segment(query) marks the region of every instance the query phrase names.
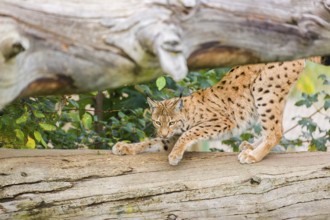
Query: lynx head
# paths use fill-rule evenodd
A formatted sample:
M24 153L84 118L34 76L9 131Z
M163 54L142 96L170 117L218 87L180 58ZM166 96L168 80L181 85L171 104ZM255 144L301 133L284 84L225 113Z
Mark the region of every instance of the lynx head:
M182 110L183 106L183 102L182 98L177 98L161 101L155 101L148 98L147 100L149 105L151 109L152 117L151 115L152 120L157 132L157 136L164 138L169 138L177 134L181 134L184 128L185 120L184 114Z

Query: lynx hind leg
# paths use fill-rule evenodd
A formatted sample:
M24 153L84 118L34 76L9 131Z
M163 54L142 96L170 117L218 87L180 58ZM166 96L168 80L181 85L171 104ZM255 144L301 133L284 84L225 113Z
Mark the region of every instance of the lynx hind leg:
M261 161L271 150L271 149L279 143L282 137L282 127L280 122L283 121L280 119L276 119L275 121L271 120L270 120L266 122L265 123L261 122L263 128L263 132L262 139L259 141L253 144L245 143L242 147L241 152L238 156L239 161L242 163L253 163ZM278 120L278 123L274 123L277 121Z
M255 149L251 148L246 148L240 152L238 156L238 160L242 163L253 163L261 161L271 150L277 144L278 144L281 139L282 135L282 131L278 130L277 132L271 132L267 134L263 137L263 140Z
M279 143L282 137L282 113L283 111L280 105L278 106L273 106L269 109L259 108L257 110L260 116L261 120L261 125L263 130L262 137L260 141L253 144L246 143L242 146L242 150L238 157L239 161L242 163L254 163L262 160L271 150L275 145Z
M131 155L138 154L144 152L154 152L167 151L172 148L174 144L174 140L170 139L155 138L138 143L133 143L119 142L113 146L112 151L113 154L120 155Z
M262 138L260 143L256 143L251 145L253 147L246 147L242 146L243 148L237 159L242 163L252 163L260 161L268 154L275 145L279 143L282 137L282 120L286 97L290 89L290 85L294 79L290 79L284 74L277 76L274 72L271 76L261 75L257 78L253 87L252 92L259 117L263 132L262 133ZM265 80L260 80L261 77L265 78L269 78ZM272 81L276 77L277 81ZM267 80L269 84L267 87Z

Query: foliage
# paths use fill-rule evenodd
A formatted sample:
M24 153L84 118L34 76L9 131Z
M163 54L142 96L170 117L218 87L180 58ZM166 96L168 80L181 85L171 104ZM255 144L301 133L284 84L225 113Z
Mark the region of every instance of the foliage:
M218 82L227 72L229 68L223 68L206 71L192 72L181 82L175 83L170 77L160 77L153 82L112 90L82 94L78 96L56 96L19 99L0 112L0 146L12 148L58 148L71 149L76 148L109 149L119 140L125 140L129 142L137 142L153 136L154 130L150 120L150 114L146 100L147 95L157 100L165 99L182 95L188 95L201 88L206 88ZM299 145L308 141L310 150L326 150L326 146L330 139L330 130L322 130L314 121L311 117L300 118L296 126L300 126L303 130L301 137L295 140L289 140L283 139L281 144L286 147L294 145ZM330 95L324 91L316 91L314 87L300 82L300 88L307 89L309 93L303 94L297 105L311 107L315 105L320 98L324 99L324 104L318 109L317 113L330 108ZM250 130L238 137L222 141L237 151L240 143L245 140L251 142L260 135L260 126L256 125ZM325 86L329 86L329 76L323 75L318 79L323 81ZM101 101L101 110L98 105Z
M327 151L327 142L330 142L330 128L323 129L314 121L312 117L316 114L320 113L324 110L328 110L330 107L330 94L325 91L322 91L309 95L305 93L302 94L301 100L296 102L296 106L305 106L309 108L314 105L318 104L319 98L321 96L323 100L321 106L317 108L317 109L314 113L307 117L303 117L297 116L298 122L297 126L299 125L302 129L302 133L299 138L291 142L284 139L281 143L286 146L293 145L301 144L305 142L309 143L308 147L310 151L317 151L315 150L323 151ZM321 79L324 85L329 85L329 77L325 75L320 75L319 79ZM325 119L330 125L330 115L325 115Z
M119 140L126 140L132 142L137 142L153 135L154 131L150 119L150 114L147 109L146 96L148 95L156 99L163 99L178 96L182 93L188 95L200 87L205 88L210 86L217 82L226 73L228 69L218 69L209 71L193 72L184 80L178 84L168 77L162 77L150 83L133 86L112 90L102 92L103 97L102 106L102 119L96 113L96 100L97 92L79 95L80 96L56 96L19 99L1 111L0 118L0 146L11 148L60 148L69 149L85 147L92 148L105 149L109 148ZM96 128L101 126L101 130Z

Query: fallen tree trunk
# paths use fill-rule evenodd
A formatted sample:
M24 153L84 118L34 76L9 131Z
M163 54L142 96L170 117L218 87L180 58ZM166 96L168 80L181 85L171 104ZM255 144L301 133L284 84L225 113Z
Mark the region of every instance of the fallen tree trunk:
M329 54L330 50L330 2L326 0L303 0L296 2L289 0L238 0L234 1L220 0L145 0L107 1L103 0L91 1L69 1L63 0L49 1L43 0L33 1L11 0L0 0L0 108L17 97L36 95L62 93L73 93L110 88L137 83L155 78L164 72L170 74L176 80L182 79L187 73L188 69L230 66L241 64L295 59L295 58Z
M167 154L146 154L131 156L119 156L111 155L109 151L61 150L9 150L1 149L0 154L0 219L20 219L24 218L43 219L123 219L127 218L136 219L199 219L212 218L235 219L258 218L285 219L292 218L325 219L330 218L330 152L271 154L262 162L250 165L243 165L238 163L236 154L224 153L188 153L180 165L174 167L167 164Z

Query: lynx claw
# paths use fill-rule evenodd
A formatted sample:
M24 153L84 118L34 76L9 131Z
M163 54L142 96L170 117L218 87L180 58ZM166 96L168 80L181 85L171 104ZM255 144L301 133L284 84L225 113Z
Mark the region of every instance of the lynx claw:
M112 149L112 153L116 155L120 155L135 154L129 146L129 144L124 142L119 142L115 144Z
M257 162L257 161L254 156L251 155L252 149L244 149L246 150L242 150L238 156L238 159L240 163L245 164L249 164Z
M178 165L178 164L181 160L182 159L182 155L176 154L172 154L172 153L168 156L169 164L174 166L177 165Z

